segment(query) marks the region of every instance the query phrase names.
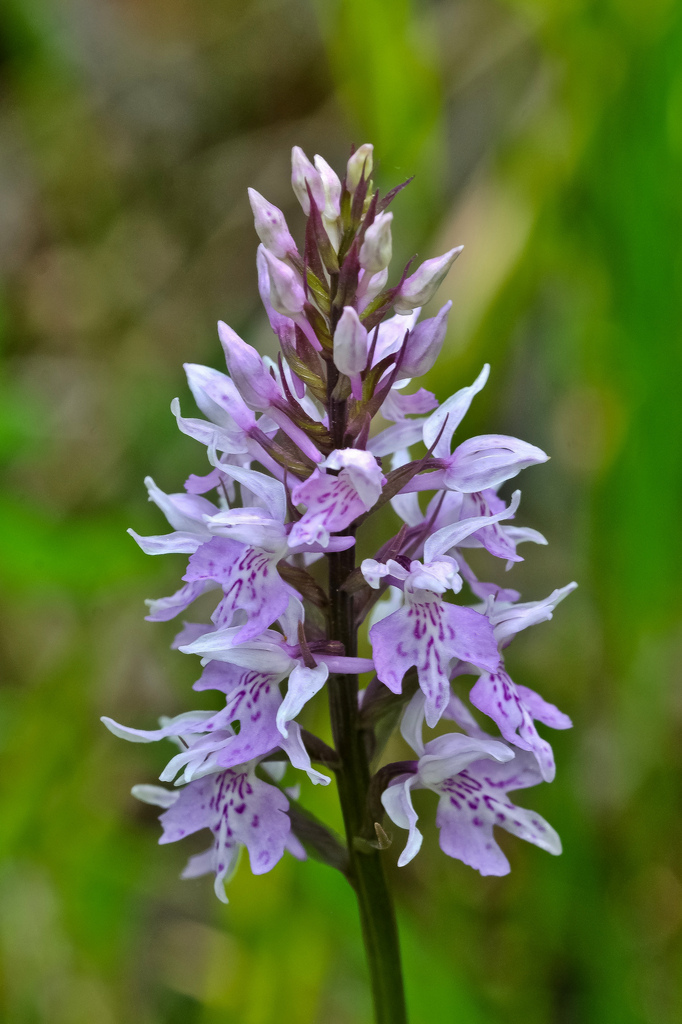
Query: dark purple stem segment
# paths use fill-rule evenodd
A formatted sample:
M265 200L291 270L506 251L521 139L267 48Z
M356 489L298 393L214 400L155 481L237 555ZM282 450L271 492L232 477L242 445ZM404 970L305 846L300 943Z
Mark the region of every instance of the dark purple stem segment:
M331 675L329 682L329 703L332 734L341 765L336 775L350 858L350 877L358 900L363 938L371 981L376 1024L407 1024L407 1019L396 917L379 850L355 841L361 836L365 822L370 776L366 745L359 719L357 675ZM328 555L330 639L341 641L348 656L357 656L357 632L354 624L353 597L341 587L355 567L355 548ZM328 403L330 430L336 448L343 448L346 425L345 402L337 402L331 397L337 380L337 372L331 360L328 364Z

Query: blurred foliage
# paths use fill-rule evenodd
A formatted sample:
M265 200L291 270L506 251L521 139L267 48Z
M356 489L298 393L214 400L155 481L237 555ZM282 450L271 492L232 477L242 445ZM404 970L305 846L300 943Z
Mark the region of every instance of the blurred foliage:
M121 744L99 727L101 712L135 724L184 709L195 666L166 648L173 629L142 622L142 597L168 592L180 564L160 564L136 551L123 529L156 532L160 518L145 503L141 479L148 471L169 491L202 465L203 454L176 432L167 405L176 393L189 405L180 366L183 359L220 364L213 323L221 315L254 342L271 345L255 290L255 241L245 191L252 184L298 220L288 183L288 153L294 143L342 165L351 142L375 141L382 188L417 173L398 210L396 251L431 255L462 241L467 247L444 288L455 301L447 353L430 382L442 399L489 359L494 377L471 413L468 429L510 432L547 447L554 460L523 478L524 521L545 531L551 547L533 551L513 575L530 599L576 577L582 585L550 623L520 637L512 650L514 674L573 715L576 729L556 736L558 779L527 797L562 833L566 852L558 861L503 836L514 870L506 879L483 879L441 855L431 829L417 862L393 876L400 907L408 991L414 1023L673 1024L681 1019L682 823L680 556L682 297L682 9L672 0L414 0L278 0L6 0L0 15L0 342L0 455L5 481L0 503L2 826L0 830L0 1012L8 1024L355 1024L369 1018L355 906L342 880L316 863L287 862L258 880L241 869L223 909L206 880L178 881L188 850L156 847L156 817L128 796L131 784L157 775L165 752ZM308 802L330 815L329 799L315 791Z

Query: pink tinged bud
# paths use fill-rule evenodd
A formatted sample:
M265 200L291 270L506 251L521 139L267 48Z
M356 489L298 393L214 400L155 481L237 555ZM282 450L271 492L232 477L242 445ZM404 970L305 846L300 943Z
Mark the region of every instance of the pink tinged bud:
M229 372L245 403L253 409L264 411L282 398L279 387L266 368L261 357L255 349L246 343L224 322L220 321L218 325L219 336L224 352Z
M292 188L306 216L310 214L310 201L306 185L309 185L314 200L319 209L324 210L326 203L325 191L321 175L299 146L295 146L292 150Z
M433 297L455 260L462 250L464 246L459 246L439 257L425 261L416 272L406 279L401 286L394 303L395 312L407 313L418 306L423 306Z
M302 312L305 301L305 293L295 272L261 245L258 250L257 261L259 277L259 290L272 327L278 335L281 342L286 336L293 345L293 321L299 326L315 349L320 352L322 346L312 326Z
M351 307L347 305L344 309L335 331L334 338L334 362L337 368L353 380L365 369L368 355L368 346L367 331L360 321L357 312Z
M269 416L299 447L304 454L316 463L321 462L323 457L313 442L303 430L290 420L284 408L283 396L279 386L269 372L262 358L254 348L246 343L227 325L221 321L218 325L219 335L231 377L245 403L253 409L267 411Z
M409 336L398 376L402 378L409 378L421 376L433 367L440 353L447 330L447 321L452 302L448 301L436 316L419 323Z
M327 162L317 154L314 158L315 167L320 176L324 193L325 201L321 212L325 219L334 220L340 216L340 199L342 187L339 177Z
M368 271L363 271L358 290L357 296L361 310L363 309L372 301L385 289L388 279L388 269L384 269L378 273L371 275Z
M257 268L259 293L271 326L281 341L286 340L292 345L295 341L295 332L292 320L275 311L270 300L270 279L267 260L265 254L265 246L260 244L257 251Z
M346 185L350 194L354 193L364 173L365 180L370 178L373 166L373 146L370 144L363 144L351 155L347 165Z
M296 246L293 238L290 233L282 211L268 201L254 189L248 188L249 199L253 213L256 233L266 248L276 257L283 258L290 252L296 252Z
M276 257L267 248L263 250L267 265L270 281L270 300L274 309L284 316L294 319L302 312L305 302L305 295L303 287L295 271Z
M387 268L392 258L392 247L391 224L394 215L390 212L385 212L377 215L373 223L368 227L360 250L359 259L361 267L371 274L377 274Z

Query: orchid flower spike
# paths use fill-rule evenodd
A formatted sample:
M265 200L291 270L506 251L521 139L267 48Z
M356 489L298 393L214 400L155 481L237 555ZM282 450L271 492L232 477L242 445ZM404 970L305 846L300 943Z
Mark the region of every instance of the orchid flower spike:
M145 553L184 555L182 575L173 594L147 600L147 620L168 621L195 607L194 621L184 622L171 646L202 665L193 687L213 703L150 723L102 720L111 733L135 743L174 743L157 785L149 781L133 788L136 798L160 808L161 844L204 830L211 835L203 852L190 857L182 877L212 876L220 900L244 849L255 876L274 870L283 858L313 856L347 876L360 903L379 1020L405 1024L397 939L378 851L391 845L387 819L408 835L397 865L412 862L424 842L413 793L425 788L438 796L435 819L441 850L484 875L505 875L511 868L494 832L499 828L554 855L562 851L558 834L538 813L513 803L509 794L553 780L558 768L547 732L571 728L570 717L553 703L550 678L542 695L511 675L505 651L521 630L547 622L576 585L571 582L538 600L522 601L513 576L521 544L548 542L521 518L521 491L504 489L508 481L549 457L536 445L502 434L461 435L466 412L488 380L489 365L445 399L414 380L438 366L452 303L420 321L421 306L432 299L462 247L425 262L401 282L390 284L395 189L382 197L372 187L373 147L366 143L354 151L340 175L318 154L312 163L299 146L292 150L292 187L308 221L298 247L280 210L252 188L249 197L259 240L255 270L274 349L262 354L222 321L217 326L228 372L191 363L184 368L200 416L184 415L176 398L171 407L180 431L203 444L210 465L188 477L184 489L168 493L147 477L148 496L170 524L164 533L133 537ZM335 774L346 835L341 839L309 811L310 785L327 785ZM414 756L393 762L380 755L392 729L398 728Z

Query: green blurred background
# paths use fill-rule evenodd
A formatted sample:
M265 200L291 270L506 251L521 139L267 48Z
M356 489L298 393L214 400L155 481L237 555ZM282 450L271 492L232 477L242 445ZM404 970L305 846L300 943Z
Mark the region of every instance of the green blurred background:
M161 515L145 501L144 474L171 491L205 466L203 450L178 434L167 406L176 394L190 410L181 361L220 363L214 321L223 316L251 342L269 344L255 289L255 238L245 192L249 184L269 196L300 227L288 181L290 147L296 143L342 167L351 142L374 141L382 189L417 174L395 205L397 257L428 257L461 242L467 246L442 291L455 302L446 353L428 383L442 400L491 360L494 374L467 421L468 433L500 430L544 446L554 458L523 476L524 521L547 534L551 547L526 549L527 561L511 573L529 599L578 578L580 586L549 623L523 634L512 649L512 672L572 715L576 729L555 736L558 781L521 796L557 826L566 849L559 860L502 836L514 870L506 879L484 879L440 853L431 827L421 857L393 877L399 904L408 994L414 1024L673 1024L682 1020L682 724L680 590L682 211L682 7L673 0L241 0L5 0L0 17L0 452L6 477L0 505L1 696L0 919L2 1021L20 1024L365 1024L369 1008L355 907L342 879L319 864L287 861L257 880L242 866L225 909L206 880L179 882L183 845L160 849L154 812L128 797L131 784L155 778L168 751L115 741L97 722L102 712L140 726L185 709L197 665L167 649L174 626L144 623L142 599L174 590L181 562L143 557L124 531L160 532Z

